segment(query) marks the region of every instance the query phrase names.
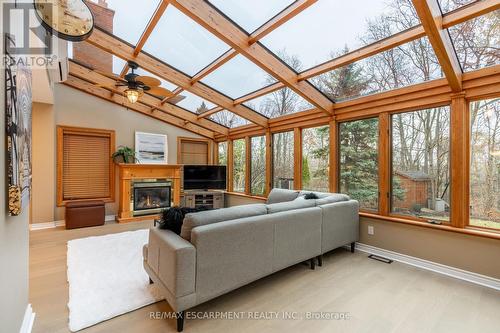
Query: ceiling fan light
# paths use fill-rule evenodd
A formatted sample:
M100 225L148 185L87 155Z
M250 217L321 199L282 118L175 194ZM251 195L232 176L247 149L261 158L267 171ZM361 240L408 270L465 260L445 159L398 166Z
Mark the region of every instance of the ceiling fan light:
M140 95L139 91L134 89L128 89L124 92L128 100L131 104L133 104L137 102Z

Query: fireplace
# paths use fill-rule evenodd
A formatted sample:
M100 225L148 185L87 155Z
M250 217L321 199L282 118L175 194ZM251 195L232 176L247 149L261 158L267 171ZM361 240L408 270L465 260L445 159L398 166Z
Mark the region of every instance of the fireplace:
M153 214L161 212L163 209L171 206L171 182L163 180L156 180L152 181L136 181L133 183L132 194L132 208L134 216Z

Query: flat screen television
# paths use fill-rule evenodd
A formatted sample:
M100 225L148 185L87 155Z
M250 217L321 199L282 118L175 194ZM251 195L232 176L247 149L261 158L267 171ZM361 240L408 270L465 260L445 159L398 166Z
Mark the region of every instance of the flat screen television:
M184 165L183 170L184 168L184 190L208 190L212 189L225 190L226 188L226 166L204 165Z

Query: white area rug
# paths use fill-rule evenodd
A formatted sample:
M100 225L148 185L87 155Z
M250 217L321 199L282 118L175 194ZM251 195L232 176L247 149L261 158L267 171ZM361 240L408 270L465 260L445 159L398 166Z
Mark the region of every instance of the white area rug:
M163 299L155 286L149 284L149 278L143 267L142 260L142 248L148 241L148 230L134 231L72 240L68 242L67 263L68 269L67 273L69 285L69 329L74 332L114 317L153 303Z

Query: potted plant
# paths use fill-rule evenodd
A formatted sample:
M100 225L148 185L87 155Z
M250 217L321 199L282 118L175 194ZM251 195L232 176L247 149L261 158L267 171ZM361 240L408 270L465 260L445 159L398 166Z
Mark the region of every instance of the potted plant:
M119 146L116 152L114 153L113 153L112 157L115 163L134 163L136 162L135 151L129 147L125 146Z

